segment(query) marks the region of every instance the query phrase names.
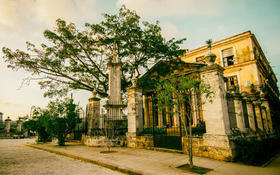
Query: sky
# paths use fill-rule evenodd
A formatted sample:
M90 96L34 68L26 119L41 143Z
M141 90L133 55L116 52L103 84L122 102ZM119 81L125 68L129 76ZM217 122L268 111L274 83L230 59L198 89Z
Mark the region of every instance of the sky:
M43 36L43 31L47 29L53 29L56 18L62 18L69 22L74 22L78 28L82 30L85 22L92 23L98 23L103 19L102 14L107 13L112 14L116 14L123 3L128 8L134 10L140 15L142 20L154 23L158 20L162 29L162 34L168 39L175 37L177 39L188 38L180 47L191 50L204 45L206 40L211 38L214 42L249 30L254 33L262 48L276 75L278 80L280 80L280 51L279 47L280 39L280 0L188 0L0 0L0 48L7 47L13 50L18 49L25 50L26 46L25 42L29 41L35 44L39 44L46 41ZM22 70L16 71L9 69L3 59L3 54L0 50L0 112L4 113L4 119L8 117L14 120L21 116L29 115L32 106L45 107L50 99L43 97L43 91L35 81L28 84L22 84L23 79L32 75ZM84 108L91 96L91 92L81 91L76 91L73 96L75 101L80 103Z

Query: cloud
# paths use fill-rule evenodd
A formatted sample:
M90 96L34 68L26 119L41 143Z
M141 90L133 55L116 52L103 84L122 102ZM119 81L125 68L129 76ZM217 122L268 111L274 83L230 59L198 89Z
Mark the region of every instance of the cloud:
M34 24L34 23L48 26L53 26L57 18L61 18L73 22L79 22L80 19L84 18L88 19L88 17L93 17L96 15L94 12L96 8L96 4L97 0L0 0L0 29L18 26L18 23L30 23Z
M15 1L7 0L1 0L0 3L0 27L8 26L12 26L15 22L17 18L16 15L16 10L15 5L16 7L16 3Z
M222 25L220 25L217 27L218 31L219 32L224 35L228 36L233 34L234 32L230 27Z
M179 33L179 31L176 25L175 25L171 23L163 23L160 25L162 29L162 34L165 38L169 39L178 37Z
M154 16L163 17L169 16L173 17L187 15L202 15L211 16L217 14L223 5L223 1L221 0L211 0L207 1L203 0L152 0L141 0L137 1L133 0L118 0L116 5L120 6L123 4L130 9L137 11L141 16L150 17Z

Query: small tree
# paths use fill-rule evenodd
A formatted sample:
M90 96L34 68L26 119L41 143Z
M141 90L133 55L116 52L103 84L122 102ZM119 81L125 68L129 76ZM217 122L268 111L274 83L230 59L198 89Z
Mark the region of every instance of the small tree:
M79 116L79 110L76 104L74 104L72 99L67 99L64 101L60 101L58 100L54 102L50 102L46 111L51 117L47 125L47 131L52 134L52 136L56 137L58 140L58 144L61 146L65 144L65 142L67 135L72 133L75 129L77 124L81 123Z
M30 135L31 131L34 132L36 132L37 122L35 120L31 119L29 120L28 120L24 122L23 122L22 126L24 130L27 130L28 136Z
M33 113L33 118L23 123L23 127L31 131L36 131L38 135L40 141L45 142L49 140L51 136L57 138L59 145L64 145L67 135L72 133L76 127L77 124L80 123L79 115L79 111L77 105L73 103L73 99L66 99L62 101L62 100L51 101L48 105L46 109L36 108Z
M189 77L184 75L180 76L173 74L166 79L159 80L156 90L156 97L158 101L158 107L165 110L167 106L173 108L177 106L175 113L178 113L180 119L184 129L185 133L188 137L188 146L189 160L190 168L193 168L192 145L192 113L193 109L191 95L196 94L205 95L207 100L211 101L214 93L210 90L210 86L205 84L199 80ZM188 124L183 120L181 107L185 104L188 104L190 107L190 114L186 110L184 113L188 120ZM194 105L198 106L202 103Z

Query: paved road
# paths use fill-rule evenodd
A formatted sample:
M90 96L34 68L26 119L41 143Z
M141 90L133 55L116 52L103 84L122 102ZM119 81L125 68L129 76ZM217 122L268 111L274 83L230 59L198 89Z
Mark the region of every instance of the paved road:
M87 175L91 174L95 175L121 175L121 173L105 168L88 163L66 157L43 151L38 150L23 146L24 143L31 142L35 141L31 139L0 139L0 175L4 175L8 174L15 175L73 175Z

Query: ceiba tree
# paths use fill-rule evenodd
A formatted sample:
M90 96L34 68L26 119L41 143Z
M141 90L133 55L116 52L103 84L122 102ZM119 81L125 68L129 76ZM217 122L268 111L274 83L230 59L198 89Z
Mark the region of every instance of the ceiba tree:
M141 22L139 17L135 11L128 10L125 6L121 6L118 14L109 15L104 13L104 20L97 24L92 24L86 23L82 31L78 30L74 23L68 23L61 19L57 19L54 30L44 30L44 37L48 40L39 46L37 46L27 41L27 51L16 50L14 51L3 46L4 60L8 63L8 67L15 70L22 69L32 73L32 77L28 80L36 79L42 88L46 90L44 96L66 95L70 90L77 89L81 89L89 91L96 91L100 97L106 97L108 88L108 64L112 60L114 42L116 45L116 53L117 59L122 66L121 72L122 88L123 92L128 87L133 76L139 76L141 72L147 70L149 63L154 63L161 59L172 59L182 55L185 51L178 46L186 39L175 40L174 38L167 40L162 36L160 27L158 21L154 24L145 21Z

